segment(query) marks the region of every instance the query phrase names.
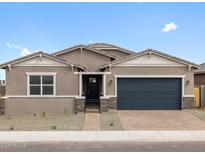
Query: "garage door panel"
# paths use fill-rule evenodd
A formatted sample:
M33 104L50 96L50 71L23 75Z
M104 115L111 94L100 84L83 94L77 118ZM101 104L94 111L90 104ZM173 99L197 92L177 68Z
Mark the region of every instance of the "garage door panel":
M155 79L157 78L152 79L146 78L145 79L141 78L135 78L127 79L129 78L125 78L121 79L118 79L117 84L118 84L117 95L118 105L118 109L148 109L152 110L157 109L180 109L181 107L181 79L177 79L169 78L171 79L159 78Z
M121 109L126 110L173 110L180 109L180 106L171 104L165 104L167 105L159 103L158 104L156 103L150 104L149 102L148 104L140 103L135 104L133 103L128 103L126 104L119 104L119 106L117 106ZM149 108L145 107L146 105L150 107Z
M120 100L123 102L118 102L118 104L122 103L125 104L130 103L137 104L141 102L145 104L145 103L150 104L156 104L157 106L157 103L161 103L162 105L164 104L168 105L166 104L173 104L173 103L177 105L176 99L165 98L160 98L162 99L166 100L165 99L167 100L163 102L165 103L162 103L162 101L159 101L158 97L157 99L153 97L154 98L143 98L141 99L137 97L136 99L138 100L132 100L126 97L125 98ZM134 99L136 98L131 98Z
M153 94L154 95L162 96L165 95L180 96L179 94L176 94L176 92L180 92L181 91L167 90L162 90L164 91L158 90L148 90L150 91L146 90L148 91L143 90L143 91L138 90L134 91L129 91L129 90L127 91L118 91L121 93L122 97L123 95L126 96L130 95L131 96L136 94L136 92L139 96L141 95L145 96L149 96Z

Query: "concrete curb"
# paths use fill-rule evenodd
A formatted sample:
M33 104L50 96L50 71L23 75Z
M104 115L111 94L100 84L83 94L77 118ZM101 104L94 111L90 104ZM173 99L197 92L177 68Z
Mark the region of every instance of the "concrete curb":
M128 141L149 142L170 142L191 141L205 141L205 131L8 131L3 131L5 132L0 132L0 142L29 142L50 141Z

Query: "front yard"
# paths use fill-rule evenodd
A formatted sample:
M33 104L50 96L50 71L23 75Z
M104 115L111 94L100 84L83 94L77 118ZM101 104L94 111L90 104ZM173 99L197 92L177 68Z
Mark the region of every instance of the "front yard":
M82 131L84 127L85 119L85 114L83 113L77 113L79 114L69 115L48 115L44 114L30 115L17 115L13 116L7 115L0 116L0 131L64 131ZM100 114L99 125L100 130L105 131L109 131L124 130L124 128L122 124L118 115L118 112L106 112Z
M180 111L169 111L162 110L158 111L154 110L144 111L140 110L126 111L115 111L100 113L95 113L99 115L98 121L94 125L102 131L109 131L132 130L205 130L205 109L187 109ZM91 125L92 123L89 119L86 123L85 120L85 113L80 113L72 115L66 115L68 114L60 115L46 115L48 114L43 114L31 115L24 115L12 116L6 115L0 116L0 131L61 131L80 131L84 130L85 123L87 125Z
M68 115L61 115L55 116L42 114L38 115L39 114L35 115L30 115L22 116L24 115L13 116L9 116L3 115L5 116L0 116L0 131L6 131L10 130L19 131L42 131L59 130L69 130L67 131L83 130L84 122L84 114Z
M119 112L104 112L106 113L101 113L100 120L100 130L105 131L124 130L124 128L121 121L119 116L118 113Z

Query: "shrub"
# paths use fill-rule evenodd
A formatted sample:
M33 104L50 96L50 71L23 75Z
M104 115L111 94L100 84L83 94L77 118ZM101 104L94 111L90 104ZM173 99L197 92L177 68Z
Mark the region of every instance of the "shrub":
M41 117L44 118L46 117L46 113L44 112L43 111Z
M68 113L67 109L64 109L64 115L67 115Z
M16 125L13 125L9 127L9 130L14 130L15 126Z
M114 126L114 123L110 123L110 126Z
M51 129L55 130L57 127L58 126L55 125L51 126Z

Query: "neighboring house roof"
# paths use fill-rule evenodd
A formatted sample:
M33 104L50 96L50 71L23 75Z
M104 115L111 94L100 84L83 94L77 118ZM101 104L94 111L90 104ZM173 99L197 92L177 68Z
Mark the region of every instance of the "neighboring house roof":
M18 58L8 62L1 64L0 67L2 69L6 68L9 65L13 65L23 61L25 61L38 56L44 56L51 59L59 62L64 64L74 66L83 70L85 70L85 68L84 67L77 64L71 63L73 62L67 61L62 59L51 55L41 51L37 52L36 52L32 54Z
M100 50L95 49L85 45L80 44L82 45L77 45L72 47L61 50L52 54L53 56L57 56L65 53L70 52L77 49L86 49L99 54L103 55L107 57L114 58L115 60L116 57L112 55L107 53Z
M103 50L108 49L106 50L111 49L113 49L111 50L116 49L123 52L130 54L136 54L136 52L123 48L115 45L103 43L94 43L87 46L92 48L99 49L103 49L101 50L105 49Z
M200 63L200 68L195 70L194 73L195 74L205 74L205 63L201 64Z
M146 50L145 50L141 52L135 53L137 54L131 55L129 56L124 59L116 61L114 61L111 63L100 67L100 69L101 69L111 66L118 64L125 61L130 60L132 59L143 55L149 53L161 56L169 59L180 63L183 64L191 66L197 69L198 67L199 69L199 65L193 63L183 59L167 54L164 53L153 49L148 49Z

